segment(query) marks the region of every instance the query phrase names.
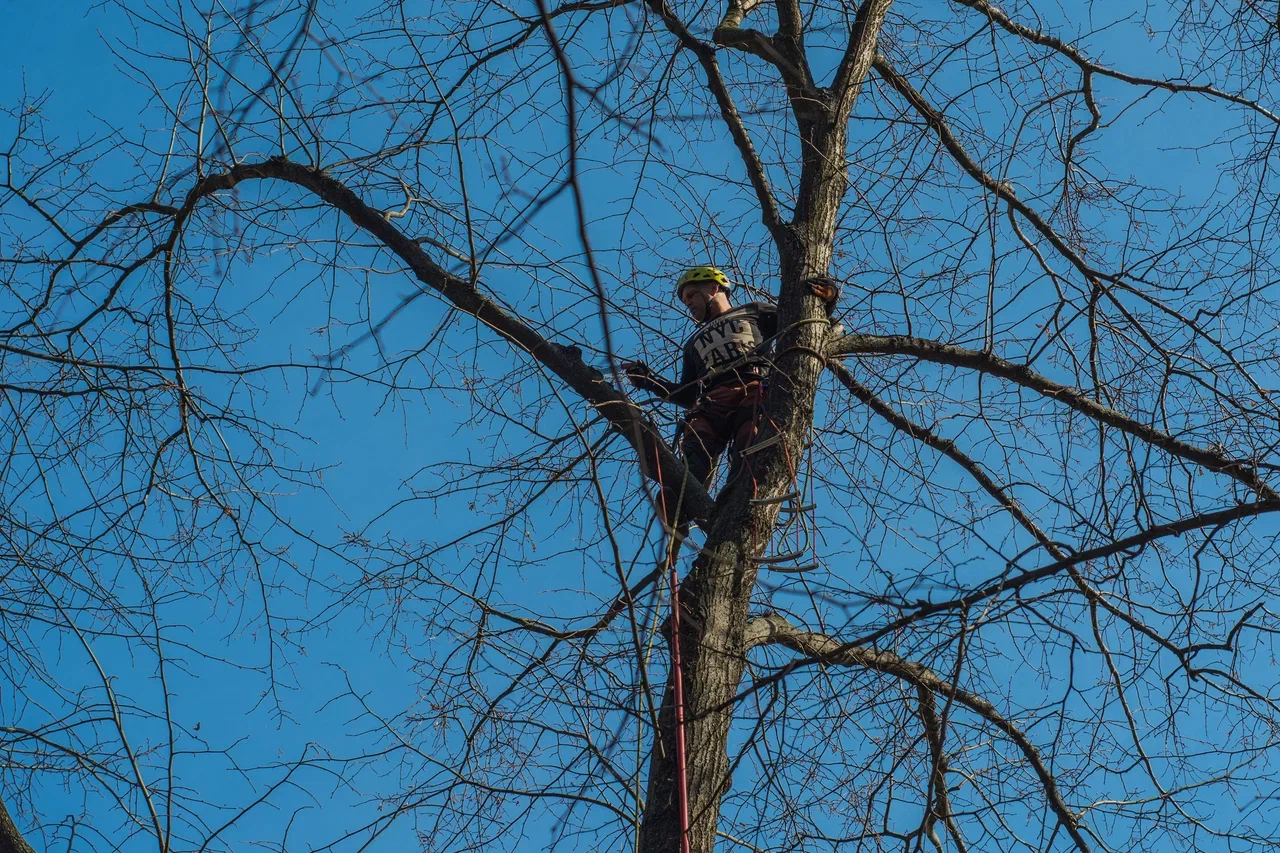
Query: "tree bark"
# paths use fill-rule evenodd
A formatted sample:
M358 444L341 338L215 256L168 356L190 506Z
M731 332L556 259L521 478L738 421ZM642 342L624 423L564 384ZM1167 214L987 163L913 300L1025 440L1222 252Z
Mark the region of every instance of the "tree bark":
M752 456L741 477L726 487L715 503L706 544L682 586L681 651L683 662L690 853L711 853L714 849L722 798L731 784L727 745L745 660L749 607L759 568L754 561L770 543L781 503L753 503L753 499L778 497L796 489L797 461L802 457L812 425L817 387L826 363L824 353L830 331L823 303L803 285L806 279L828 273L839 209L848 185L847 128L853 106L876 53L876 40L891 0L864 0L844 59L831 88L821 89L793 69L805 69L802 23L786 0L778 0L780 31L771 41L786 61L780 68L802 140L802 167L795 209L790 223L771 228L780 256L779 325L760 438L782 433L783 441ZM681 849L674 729L673 685L669 678L650 761L648 793L638 847L644 853L672 853Z
M10 815L4 803L0 800L0 853L35 853L34 849L26 842Z

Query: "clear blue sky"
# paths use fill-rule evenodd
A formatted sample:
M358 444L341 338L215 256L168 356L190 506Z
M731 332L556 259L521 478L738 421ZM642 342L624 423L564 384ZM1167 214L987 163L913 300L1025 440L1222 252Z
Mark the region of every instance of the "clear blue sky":
M311 742L348 755L376 745L351 698L338 698L349 676L352 690L377 711L395 713L413 705L418 687L403 655L388 649L387 633L374 632L376 616L356 607L339 613L290 651L279 672L281 717L261 675L192 655L189 674L171 673L175 720L200 736L183 738L190 748L202 741L217 750L247 738L235 751L239 762L250 756L262 767L248 782L214 755L182 757L176 773L199 800L244 805L281 773L269 765L297 758ZM406 477L439 462L484 457L494 448L467 427L471 414L457 396L441 395L429 406L385 407L379 390L349 386L316 390L297 380L278 383L258 414L298 429L309 439L297 442L299 460L327 468L323 482L338 505L305 489L287 497L288 517L306 531L332 543L342 532L360 531ZM108 44L127 35L119 11L73 0L47 4L0 0L0 105L12 105L21 94L49 93L43 113L64 143L119 127L127 137L150 128L144 92L120 70ZM258 839L278 840L287 825L291 850L327 841L377 811L353 806L373 792L396 789L393 767L383 764L381 780L367 772L351 780L340 779L319 765L300 774L298 789L285 788L231 831L232 847ZM1218 175L1190 152L1156 151L1161 141L1175 136L1187 142L1189 117L1208 136L1217 130L1222 114L1200 104L1183 105L1176 124L1157 114L1129 131L1129 142L1106 149L1110 169L1197 194L1210 188ZM187 642L241 665L262 666L265 660L257 602L245 601L246 622L234 607L193 598L173 606L163 615L167 642ZM270 295L252 305L250 316L261 328L246 350L252 354L315 351L318 345L307 330L326 325L326 305ZM62 818L87 807L89 820L107 813L102 802L49 782L32 790L45 823L48 849L66 849L68 829ZM159 697L153 661L129 658L122 649L105 642L97 652L122 692L153 706ZM399 526L440 539L465 528L473 517L456 502L431 515L420 503L392 523L376 522L374 528ZM537 611L576 610L572 596L556 591L583 585L585 580L529 577L512 586L519 603ZM418 305L401 315L387 332L392 345L404 345L443 319L434 303ZM57 657L60 677L68 684L95 679L81 651L69 646ZM246 288L276 284L285 267L281 259L266 257L238 280ZM275 604L297 618L326 596L293 585ZM374 850L409 850L417 845L411 822L402 821L372 846ZM1134 66L1151 56L1143 44L1113 43L1094 40ZM299 577L316 567L329 572L327 560L296 544L289 557L299 565ZM585 344L599 344L590 306L569 333ZM545 850L553 827L540 824L517 850ZM567 207L561 206L560 227L541 225L572 248ZM542 547L573 547L575 530L568 523ZM649 339L650 357L675 358L669 339ZM619 331L622 351L640 346L633 328ZM665 331L675 334L685 327L673 313L663 318ZM161 732L140 722L137 741L155 740ZM515 356L494 349L483 356L491 366ZM126 845L130 851L155 849L143 835ZM390 634L408 648L433 639ZM218 825L218 809L199 807L208 826ZM553 571L585 571L569 562L550 563ZM681 254L681 247L651 247L669 257ZM606 248L611 226L601 226L599 243ZM598 177L601 186L621 183L619 176ZM611 583L594 578L595 589L607 594ZM387 294L385 308L411 291ZM956 472L942 469L938 478L950 484ZM275 529L269 543L282 544L286 537ZM118 841L114 824L98 830ZM973 568L976 577L990 572L984 563ZM641 214L665 214L652 203Z

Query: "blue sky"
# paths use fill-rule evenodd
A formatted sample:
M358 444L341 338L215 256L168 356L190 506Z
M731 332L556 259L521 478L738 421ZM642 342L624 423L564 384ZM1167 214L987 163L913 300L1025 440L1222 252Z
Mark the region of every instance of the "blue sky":
M245 739L251 747L237 751L237 762L261 767L251 783L217 756L188 755L177 762L178 783L203 800L239 810L284 774L274 766L318 751L311 745L347 728L354 709L336 697L345 691L344 677L372 702L396 709L412 704L413 692L408 675L387 659L385 645L361 629L363 619L357 612L335 620L329 630L310 633L279 674L283 716L276 713L262 673L241 670L266 664L256 606L247 602L248 623L240 622L233 599L214 606L212 598L191 600L168 609L162 617L167 642L196 644L205 655L186 656L176 650L169 669L176 723L200 734L183 739L186 749L223 749ZM42 109L62 143L102 134L107 126L119 126L127 136L145 123L145 94L121 72L109 42L122 35L120 15L77 0L45 4L4 1L0 14L0 101L11 106L25 90L28 96L48 93ZM447 428L418 410L391 410L383 418L343 417L337 401L357 410L379 403L375 394L310 394L305 382L296 381L286 395L273 400L270 414L288 424L305 420L314 459L339 465L325 475L329 486L350 501L346 512L305 489L295 496L290 513L318 532L358 528L364 521L360 508L376 504L388 484L441 459L456 425L450 417ZM351 826L352 803L363 799L325 770L300 774L305 790L279 790L268 805L257 808L229 834L234 847L251 840L277 840L288 823L291 843L319 844ZM77 832L83 843L94 842L94 829L107 839L105 849L155 850L154 841L121 825L94 790L88 797L77 783L64 788L52 776L30 791L45 825L30 836L37 849L66 849L72 838L66 819L73 815L88 818ZM122 646L102 640L93 646L119 693L144 706L157 707L161 698L154 658L131 656ZM72 646L56 657L58 676L66 686L99 684L83 653ZM403 823L375 849L402 849L412 843L412 829ZM163 735L153 724L133 720L129 731L135 745ZM281 322L322 326L323 313L298 311ZM27 801L11 802L25 830L34 827ZM205 808L203 818L210 829L231 812ZM352 736L337 743L356 754L369 740ZM457 526L467 519L446 514L427 522ZM232 665L220 665L205 654L223 657ZM314 556L299 551L302 566ZM185 656L189 676L181 672ZM270 262L259 267L270 275Z
M180 760L177 776L205 801L245 804L310 743L348 755L381 744L345 683L377 713L394 714L416 705L418 676L408 667L415 653L435 640L412 633L421 623L389 624L387 601L345 601L323 628L303 633L278 671L282 717L261 673L191 655L189 674L171 673L175 720L192 731L182 742L224 748L245 737L236 754L263 767L249 783L213 754ZM283 460L321 467L328 496L276 480L258 485L279 490L286 516L303 532L331 545L347 534L443 540L476 522L463 500L416 501L385 517L379 513L407 480L424 487L444 462L484 461L523 446L515 427L498 435L468 426L478 414L463 393L443 391L388 402L376 387L321 385L296 375L263 379L264 392L237 391L264 419L299 429L306 440L290 440ZM42 113L65 144L118 126L129 138L158 129L139 86L123 73L107 45L130 34L117 10L73 2L45 5L0 0L0 104L11 105L21 94L49 93ZM671 364L685 324L671 305L658 268L669 271L700 252L725 252L722 242L699 243L686 229L635 224L636 220L714 217L742 244L743 268L769 269L759 223L741 223L744 196L708 201L699 194L722 174L739 178L732 150L713 128L693 154L712 176L691 178L668 198L642 197L625 232L618 211L630 208L629 184L638 174L634 164L591 171L587 180L592 232L608 272L622 280L633 260L656 289L636 297L660 335L621 322L616 330L622 352L641 351L657 365ZM239 267L223 308L242 308L252 329L242 350L250 360L324 357L329 342L357 334L330 321L359 314L370 292L372 316L382 316L414 289L394 279L389 289L366 288L359 268L332 284L334 305L310 297L308 272L290 275L288 253L279 250ZM347 781L317 764L230 831L233 846L257 839L279 840L287 825L291 850L328 841L375 810L351 805L376 792L398 791L397 764L388 760ZM1218 180L1215 157L1187 151L1198 131L1212 138L1223 124L1222 111L1191 101L1179 104L1176 120L1157 110L1117 132L1120 141L1101 144L1112 174L1130 173L1197 198ZM573 554L580 533L571 507L540 509L530 523L555 533L529 539L551 557L534 556L521 574L492 581L503 603L540 616L583 612L583 589L604 597L617 584L585 554ZM264 666L263 622L250 575L241 585L174 602L163 615L165 642L193 642L204 652L251 668ZM599 347L599 333L575 244L569 200L562 196L521 239L545 240L549 267L573 281L566 292L544 292L531 277L517 279L504 296L558 320L564 341ZM961 550L961 537L946 531L946 520L908 514L913 485L886 464L879 485L903 501L903 516L884 520L861 542L862 517L829 534L823 546L868 573L875 553L926 562L931 541ZM287 556L271 568L283 587L272 605L299 626L319 607L333 605L331 592L301 582L310 571L323 581L349 581L356 568L294 539ZM898 330L903 314L871 238L851 240L844 273L856 274L848 301L889 330ZM95 650L123 693L152 708L159 698L154 663L106 640ZM64 816L83 808L82 792L47 781L32 789L53 850L67 843ZM447 319L436 301L425 298L397 315L384 334L392 350L407 348ZM482 331L460 323L459 338L477 341L480 372L519 371L524 363ZM71 644L51 653L65 685L92 684L95 677L84 655ZM1137 66L1156 61L1153 46L1102 36L1093 42L1103 55ZM939 297L913 311L919 334L950 330ZM402 820L371 849L398 850L414 846L414 824ZM553 835L553 822L544 815L515 849L544 850ZM525 127L526 148L557 143L564 129L555 125ZM990 576L990 562L975 559L954 565L956 583ZM1019 675L1016 652L991 665L993 679L1010 684ZM1003 450L998 436L974 441L979 457L998 466ZM864 443L848 453L851 471L878 464ZM610 496L636 507L634 483L620 475ZM627 544L646 555L639 513L628 522ZM1016 650L1026 627L1000 630L993 644ZM270 548L292 539L284 530L258 517ZM977 387L972 380L925 368L927 382L947 376L953 390ZM1016 552L1002 519L979 528ZM411 782L435 756L410 755L404 773ZM532 398L546 387L536 375L521 374L517 385ZM935 484L950 489L962 481L955 470L939 464ZM103 157L103 180L123 183L119 160ZM414 363L407 372L410 383L435 380L428 364ZM939 203L943 212L962 216L970 195ZM350 356L353 364L368 363L374 356L368 341ZM140 741L160 735L154 721L137 723ZM450 554L436 566L446 576L463 557ZM904 404L930 407L927 386ZM991 251L1004 254L1015 246L1007 233ZM668 136L665 155L676 159L685 152ZM140 833L127 849L155 849ZM88 804L90 820L105 813L100 799ZM515 486L490 490L494 500L512 496ZM1049 649L1050 666L1063 665L1064 652ZM405 608L429 610L437 603L413 600ZM211 391L231 394L230 387L208 378ZM644 243L657 233L671 238L666 244ZM206 823L216 825L216 809L204 809ZM1184 150L1168 150L1163 143L1176 138ZM1113 235L1114 222L1091 223ZM1027 480L1043 473L1028 461ZM497 189L476 189L490 202ZM874 126L861 143L875 145ZM1069 365L1046 366L1069 376ZM921 252L921 270L933 261ZM528 258L540 249L518 248Z

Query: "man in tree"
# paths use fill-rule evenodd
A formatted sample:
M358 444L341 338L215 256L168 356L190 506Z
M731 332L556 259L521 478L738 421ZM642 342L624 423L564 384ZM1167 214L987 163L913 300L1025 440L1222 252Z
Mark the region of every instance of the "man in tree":
M677 296L699 327L684 344L681 377L677 384L655 374L641 361L623 365L633 386L689 409L681 429L680 444L690 475L707 487L710 483L718 457L729 447L731 452L730 480L738 473L744 450L752 443L758 428L773 340L778 331L777 307L768 302L749 302L736 307L731 300L731 282L723 272L712 266L697 266L683 273L677 283ZM826 302L828 317L833 313L840 289L832 279L807 280L810 290Z

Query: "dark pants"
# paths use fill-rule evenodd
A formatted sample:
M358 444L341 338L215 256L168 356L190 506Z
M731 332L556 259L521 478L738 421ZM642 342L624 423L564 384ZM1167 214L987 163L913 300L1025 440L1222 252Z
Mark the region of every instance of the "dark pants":
M743 458L742 454L756 436L763 399L763 387L758 380L744 383L734 382L720 385L707 392L687 414L681 432L682 450L690 475L706 487L710 485L719 456L728 448L730 452L731 465L728 477L731 481L741 470Z

